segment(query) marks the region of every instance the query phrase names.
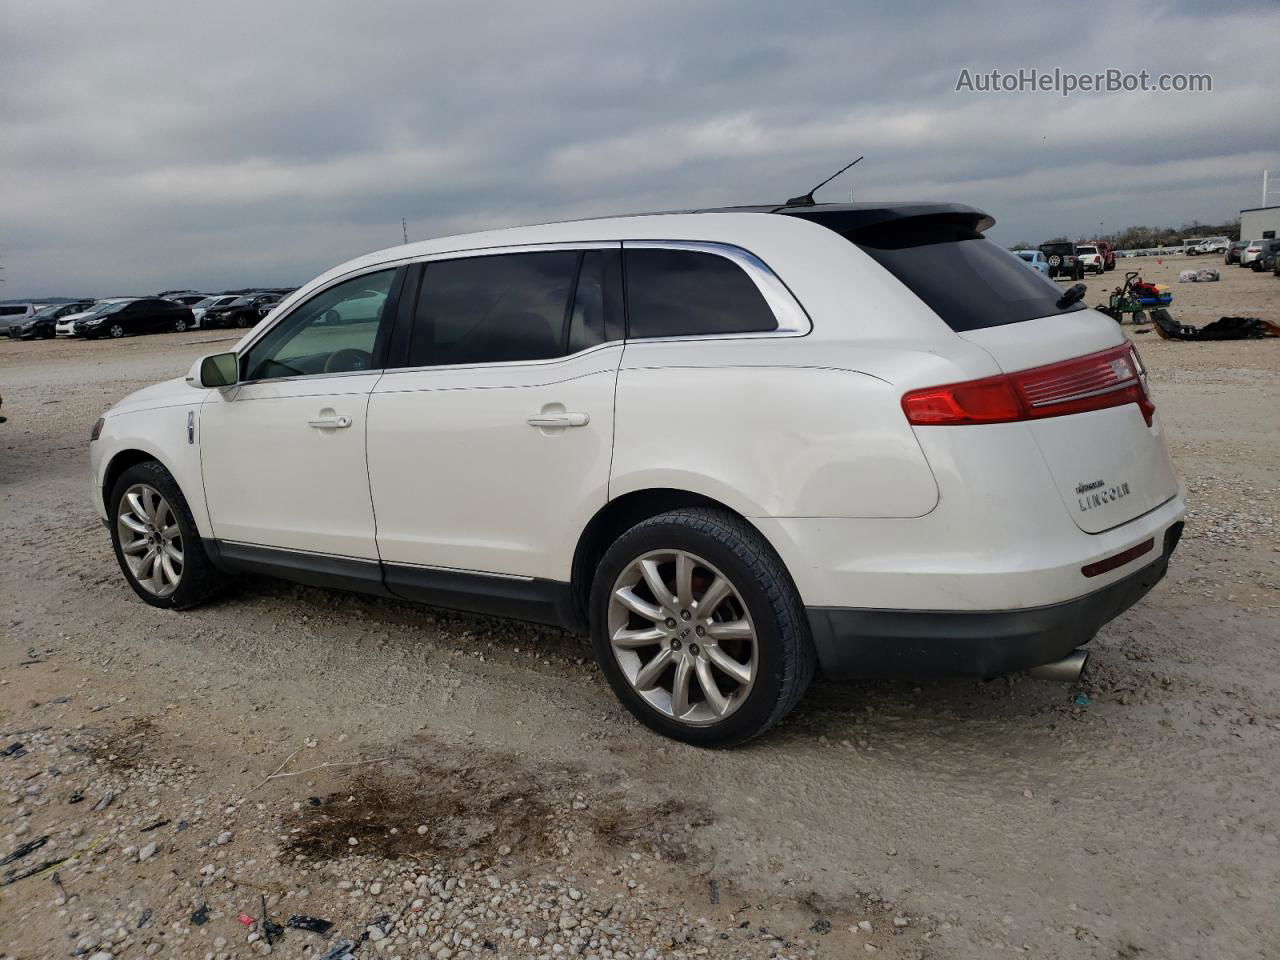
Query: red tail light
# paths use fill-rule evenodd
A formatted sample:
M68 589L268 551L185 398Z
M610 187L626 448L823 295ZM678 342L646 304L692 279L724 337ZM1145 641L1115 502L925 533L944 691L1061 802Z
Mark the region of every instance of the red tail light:
M907 392L901 402L910 424L924 426L996 423L1048 418L1136 403L1149 427L1155 410L1145 383L1145 371L1134 347L1128 344L1101 352L1011 374Z

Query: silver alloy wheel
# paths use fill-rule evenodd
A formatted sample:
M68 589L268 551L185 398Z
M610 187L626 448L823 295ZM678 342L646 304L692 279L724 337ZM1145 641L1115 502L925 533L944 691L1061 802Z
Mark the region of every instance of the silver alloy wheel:
M750 694L757 673L758 649L755 627L739 592L725 575L697 555L679 549L650 552L632 561L615 581L608 606L608 628L612 651L627 681L657 711L682 723L702 727L720 722L737 710Z
M185 331L187 327L186 319L180 317L175 323L175 331L181 333Z
M125 331L122 325L118 323L111 325L109 330L110 336L114 338L118 338L123 336Z
M181 531L176 514L162 494L150 485L139 483L128 487L118 507L117 528L122 553L135 580L147 592L158 597L168 597L180 586L183 570L183 548Z

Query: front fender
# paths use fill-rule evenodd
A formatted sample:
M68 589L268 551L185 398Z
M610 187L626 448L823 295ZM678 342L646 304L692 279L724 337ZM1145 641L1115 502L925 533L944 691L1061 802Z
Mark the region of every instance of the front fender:
M98 440L91 443L90 459L94 502L100 516L107 520L105 481L121 455L137 460L137 453L162 463L181 487L201 537L212 537L212 530L205 499L200 457L200 407L204 397L199 395L192 402L108 415ZM188 432L189 417L191 429L190 438Z

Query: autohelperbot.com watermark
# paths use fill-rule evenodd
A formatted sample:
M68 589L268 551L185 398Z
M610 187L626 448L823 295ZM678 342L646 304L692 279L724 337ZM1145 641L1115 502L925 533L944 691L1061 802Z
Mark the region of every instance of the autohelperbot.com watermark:
M1113 68L1098 72L1080 73L1060 69L1019 68L1013 71L972 71L964 67L957 78L955 92L989 93L1053 93L1066 97L1079 93L1103 93L1136 92L1209 93L1213 88L1213 76L1206 73L1154 73L1144 70L1134 72Z

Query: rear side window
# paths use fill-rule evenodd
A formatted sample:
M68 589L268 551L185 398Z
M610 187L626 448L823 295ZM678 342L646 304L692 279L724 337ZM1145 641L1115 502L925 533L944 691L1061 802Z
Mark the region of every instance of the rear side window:
M976 231L964 218L946 215L903 219L845 235L912 291L956 332L987 328L1086 309L1081 302L1062 310L1056 305L1069 286L1056 284L1038 271L1028 270L1017 258Z
M0 306L0 316L8 316L21 315L26 313L27 309L25 306Z
M605 250L564 250L487 256L436 261L426 264L415 316L407 363L410 367L461 364L502 363L555 358L622 337L618 252Z
M624 252L629 339L680 336L710 336L775 331L779 324L760 291L748 275L732 260L707 252L671 249L627 248Z

